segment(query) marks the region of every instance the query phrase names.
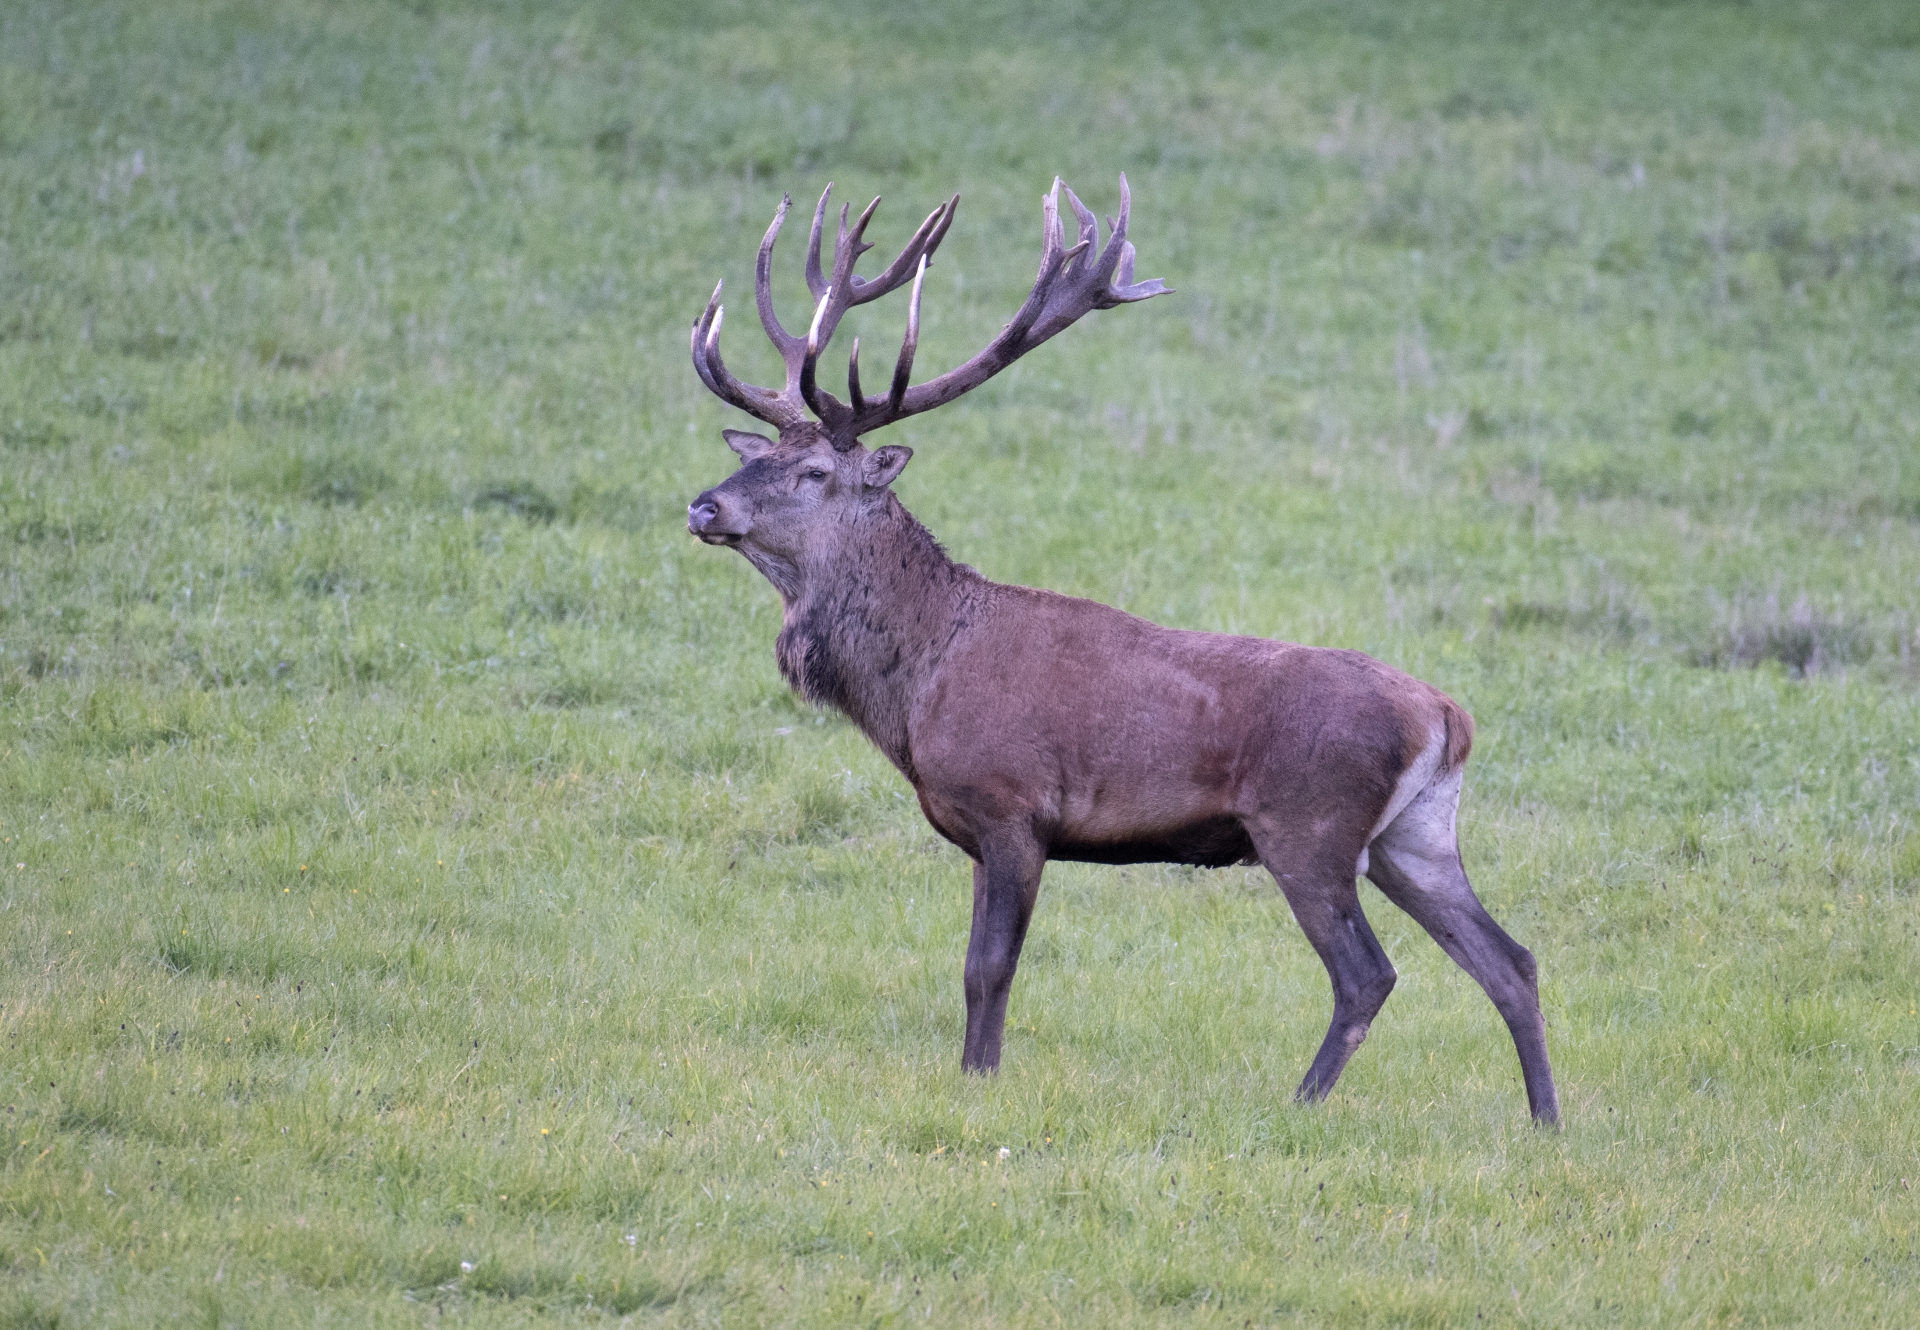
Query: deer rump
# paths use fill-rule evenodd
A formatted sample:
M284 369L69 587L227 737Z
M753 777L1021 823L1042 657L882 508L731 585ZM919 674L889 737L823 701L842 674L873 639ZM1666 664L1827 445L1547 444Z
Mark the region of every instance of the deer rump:
M689 530L705 542L736 549L773 583L785 608L776 654L783 675L808 699L846 713L907 777L931 826L973 859L975 910L963 978L968 1014L962 1066L985 1073L1000 1063L1007 1001L1046 862L1262 864L1275 879L1333 982L1334 1018L1297 1095L1311 1101L1329 1093L1397 977L1360 908L1356 876L1365 875L1481 984L1509 1025L1535 1119L1558 1121L1533 957L1490 918L1473 892L1459 858L1455 815L1473 727L1465 711L1438 690L1358 652L1163 628L1095 602L993 582L951 559L891 490L913 453L902 446L864 447L862 435L957 398L1088 313L1165 293L1158 280L1135 282L1125 177L1105 246L1095 216L1066 190L1079 238L1067 245L1058 182L1044 200L1041 270L1022 308L980 354L930 381L912 384L924 274L957 209L958 195L930 214L898 256L871 281L853 275L874 204L851 227L843 207L830 270L820 262L829 195L816 208L805 270L816 305L805 337L787 332L774 312L769 272L786 200L763 240L756 269L756 308L788 371L780 390L739 383L721 360L719 288L692 330L692 359L703 382L723 400L777 427L777 438L725 430L743 466L689 504ZM819 383L818 359L845 312L912 280L906 335L886 393L865 394L854 341L843 402Z

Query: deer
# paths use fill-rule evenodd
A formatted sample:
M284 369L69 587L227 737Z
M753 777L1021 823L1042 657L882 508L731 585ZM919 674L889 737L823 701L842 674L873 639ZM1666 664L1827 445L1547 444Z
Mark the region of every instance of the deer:
M1394 987L1398 975L1363 913L1357 886L1362 876L1417 922L1484 990L1510 1030L1534 1121L1559 1123L1533 955L1489 916L1463 871L1456 814L1475 727L1468 713L1444 692L1358 651L1163 627L1097 602L991 580L950 556L892 490L913 450L864 443L877 429L940 407L974 389L1089 313L1169 293L1161 279L1136 281L1126 176L1102 246L1097 217L1066 189L1078 236L1068 245L1058 177L1044 199L1039 275L1013 318L970 360L934 378L912 382L926 270L957 213L959 194L932 210L893 261L872 278L855 274L878 197L852 223L843 204L828 266L821 262L832 184L815 208L804 271L815 305L804 335L782 326L770 290L774 248L792 200L784 196L758 250L754 291L760 323L785 364L785 383L776 390L739 381L721 359L722 282L693 326L690 353L701 383L722 401L773 427L774 435L724 429L739 468L688 505L688 530L703 543L735 549L774 586L784 609L775 649L779 672L804 699L850 718L911 785L927 823L972 860L972 920L963 973L966 1016L962 1068L984 1074L998 1070L1011 987L1048 861L1264 866L1326 969L1334 993L1330 1027L1294 1097L1308 1103L1327 1097ZM904 337L885 391L867 395L854 339L843 401L820 383L819 360L845 314L911 282Z

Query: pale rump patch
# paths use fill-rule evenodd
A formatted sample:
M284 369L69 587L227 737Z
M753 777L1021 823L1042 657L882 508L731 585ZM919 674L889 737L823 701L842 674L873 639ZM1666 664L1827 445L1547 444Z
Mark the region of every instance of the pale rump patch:
M1447 733L1444 724L1436 724L1430 729L1428 742L1401 776L1386 807L1367 837L1369 843L1378 838L1418 796L1428 789L1444 763L1446 753ZM1361 873L1365 872L1363 851ZM1456 771L1456 791L1458 786Z
M1423 788L1377 839L1377 847L1383 856L1424 890L1436 890L1442 885L1452 885L1458 874L1457 811L1463 780L1463 770L1455 769Z
M1407 872L1417 883L1429 876L1418 868L1428 862L1441 866L1456 858L1456 816L1463 780L1463 767L1442 773L1445 761L1447 736L1444 726L1434 726L1427 745L1399 780L1387 807L1373 829L1357 860L1356 876L1367 877L1373 864L1375 846L1391 865Z

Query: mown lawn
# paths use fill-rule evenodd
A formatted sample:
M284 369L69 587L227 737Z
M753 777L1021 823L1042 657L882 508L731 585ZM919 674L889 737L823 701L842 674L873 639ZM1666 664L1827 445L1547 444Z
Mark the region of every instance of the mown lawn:
M1911 4L688 5L178 4L0 6L0 1326L636 1324L1914 1326L1920 1310L1920 14ZM1364 899L1402 983L1328 1104L1288 1100L1326 1024L1326 977L1259 872L1052 867L1015 993L1004 1072L989 1082L958 1074L969 874L858 732L795 701L773 667L778 600L743 561L684 534L685 503L731 465L685 335L717 276L732 293L729 362L764 382L775 362L746 315L753 249L780 195L886 196L876 238L896 245L941 197L965 196L927 288L923 375L984 344L1032 280L1041 194L1057 171L1105 212L1128 171L1142 270L1179 294L1093 317L962 403L889 432L918 451L898 490L957 556L994 577L1098 597L1169 624L1359 647L1448 688L1479 720L1462 822L1468 867L1493 912L1536 952L1567 1124L1530 1128L1509 1039L1480 991L1370 887ZM849 323L889 348L905 312L887 300ZM805 308L792 227L779 278L790 325Z

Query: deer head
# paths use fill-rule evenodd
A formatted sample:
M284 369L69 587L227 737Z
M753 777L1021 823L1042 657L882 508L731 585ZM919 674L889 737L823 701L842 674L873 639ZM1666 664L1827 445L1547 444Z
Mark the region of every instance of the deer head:
M725 368L719 345L724 316L720 285L691 332L692 359L702 382L718 397L776 428L777 438L728 429L724 436L744 464L730 479L698 496L689 509L689 531L708 543L739 547L783 592L846 520L883 499L912 454L906 447L865 448L862 437L901 419L944 405L979 385L1089 312L1146 299L1168 291L1160 280L1133 281L1134 248L1127 238L1131 194L1122 174L1120 208L1100 249L1097 218L1057 177L1043 201L1043 245L1038 277L1019 311L986 348L955 369L919 385L911 384L925 271L952 221L959 195L932 211L885 271L868 280L853 273L860 256L873 246L862 239L879 198L849 226L849 209L842 207L830 270L822 269L821 250L832 185L822 194L812 224L805 272L816 305L805 337L787 332L774 310L771 289L771 256L791 201L784 197L760 247L756 268L756 300L761 324L786 364L786 384L778 391L740 382ZM869 397L862 389L857 338L850 351L845 401L820 386L817 363L847 310L896 290L912 279L906 331L887 393ZM1067 245L1058 204L1063 190L1078 224L1077 244Z

